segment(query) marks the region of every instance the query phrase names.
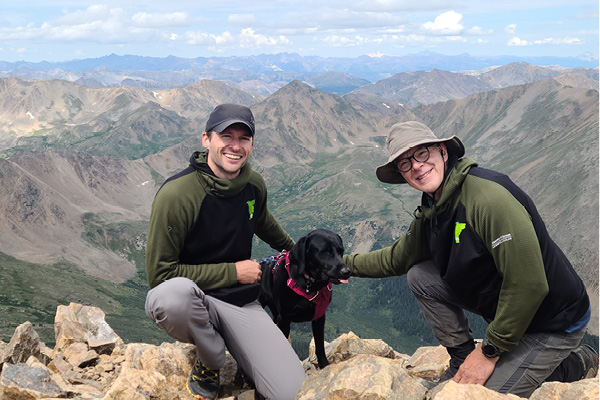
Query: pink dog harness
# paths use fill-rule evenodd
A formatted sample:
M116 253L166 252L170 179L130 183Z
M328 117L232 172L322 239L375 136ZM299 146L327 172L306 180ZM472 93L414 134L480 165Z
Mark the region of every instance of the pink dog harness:
M285 268L288 274L287 286L297 294L314 303L316 307L314 316L312 320L316 320L324 315L331 301L332 293L332 284L328 283L325 287L316 292L304 292L299 286L291 277L289 269L289 252L284 250L275 257L277 264L272 270L274 275L282 261L285 261Z

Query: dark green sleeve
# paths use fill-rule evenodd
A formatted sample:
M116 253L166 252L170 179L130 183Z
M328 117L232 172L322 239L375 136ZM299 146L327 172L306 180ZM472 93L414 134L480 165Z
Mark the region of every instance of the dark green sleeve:
M237 282L237 275L234 263L192 265L180 263L179 256L187 234L199 213L202 200L198 194L202 191L188 190L179 190L181 182L171 182L162 187L154 199L149 225L146 255L146 269L149 286L153 288L165 280L176 277L185 277L191 279L203 290L232 286ZM191 174L186 187L192 188L197 179Z
M500 185L490 181L469 176L469 187L475 194L467 205L467 218L493 257L497 269L502 278L502 285L495 317L488 327L486 335L489 341L504 350L510 351L515 347L526 330L549 290L540 247L530 215L511 193Z
M294 244L294 240L286 233L267 208L263 222L262 220L257 230L257 236L268 244L274 249L278 251L285 250L290 250Z
M352 272L352 276L362 277L377 278L393 276L406 274L413 265L430 257L429 252L426 247L422 242L421 225L422 220L414 219L407 232L390 246L377 250L361 254L344 255L344 260Z

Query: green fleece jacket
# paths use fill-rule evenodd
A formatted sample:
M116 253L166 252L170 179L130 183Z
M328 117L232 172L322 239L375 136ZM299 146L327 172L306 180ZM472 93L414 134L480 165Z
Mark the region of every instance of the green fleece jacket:
M590 305L585 288L566 257L550 237L542 220L531 199L505 175L478 167L473 159L463 158L452 167L445 180L441 197L437 202L424 193L420 207L406 234L389 247L367 253L345 256L345 260L354 276L377 278L405 274L415 264L431 258L439 268L441 277L458 295L460 304L482 315L489 323L486 335L487 339L500 348L509 351L515 347L525 332L564 331L584 316Z
M185 277L191 279L203 290L231 287L237 283L235 262L250 259L254 234L277 250L290 249L295 243L280 226L267 207L267 190L263 178L247 164L242 169L238 177L232 180L222 179L215 176L206 163L207 151L194 153L190 159L190 166L167 180L159 190L154 200L149 225L146 258L146 269L149 286L153 288L165 280L175 277Z

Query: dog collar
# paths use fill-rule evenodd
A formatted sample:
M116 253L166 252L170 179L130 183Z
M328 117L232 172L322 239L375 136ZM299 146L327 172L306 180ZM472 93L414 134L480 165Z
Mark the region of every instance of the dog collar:
M325 287L316 292L306 292L302 290L299 286L291 277L289 269L289 261L286 265L286 270L289 277L287 281L287 286L291 289L297 294L307 299L315 304L315 313L313 319L313 321L323 316L325 313L331 301L332 293L332 284L328 283Z
M324 315L331 301L332 293L332 284L330 283L318 291L317 292L303 291L300 287L291 277L289 269L290 262L289 261L289 251L284 250L275 256L271 256L276 263L272 271L273 275L276 274L280 266L283 265L288 275L287 286L297 294L307 299L315 304L315 313L312 321L316 320ZM310 282L315 282L316 280L305 273L305 278Z
M282 260L286 261L285 262L285 266L289 276L291 276L289 272L289 253L287 250L283 250L283 251L276 255L277 256L272 256L264 261L275 261L276 263L275 267L272 269L272 273L275 275ZM316 279L310 276L306 273L304 273L304 277L308 282L312 283L316 282ZM309 286L307 288L307 293L310 293Z

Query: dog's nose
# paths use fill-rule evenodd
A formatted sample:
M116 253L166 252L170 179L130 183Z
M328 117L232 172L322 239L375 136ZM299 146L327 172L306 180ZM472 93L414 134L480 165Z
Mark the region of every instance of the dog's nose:
M351 274L351 270L344 264L340 270L341 274L345 277L349 277Z

